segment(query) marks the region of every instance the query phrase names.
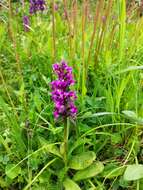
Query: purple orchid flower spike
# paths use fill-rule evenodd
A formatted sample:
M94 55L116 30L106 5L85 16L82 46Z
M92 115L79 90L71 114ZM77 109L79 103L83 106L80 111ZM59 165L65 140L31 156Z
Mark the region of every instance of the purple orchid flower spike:
M30 14L34 14L38 11L44 11L46 7L46 5L45 0L30 0L30 9L29 10Z
M57 119L61 116L64 118L70 117L75 118L75 117L77 113L77 109L74 103L74 102L77 97L76 98L76 93L75 91L71 91L70 88L71 85L74 85L75 81L73 79L72 68L68 66L66 62L64 60L59 63L54 64L53 66L53 70L56 75L57 75L58 79L51 82L52 90L52 100L53 100L55 105L54 114L54 118Z
M29 18L28 16L23 16L23 24L25 32L28 32L29 31L29 27L30 23Z

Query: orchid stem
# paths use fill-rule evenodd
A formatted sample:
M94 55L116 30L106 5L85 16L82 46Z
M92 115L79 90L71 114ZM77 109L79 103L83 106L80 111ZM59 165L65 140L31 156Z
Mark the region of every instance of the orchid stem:
M65 118L64 121L64 156L65 166L67 166L67 157L68 143L69 129L69 118Z

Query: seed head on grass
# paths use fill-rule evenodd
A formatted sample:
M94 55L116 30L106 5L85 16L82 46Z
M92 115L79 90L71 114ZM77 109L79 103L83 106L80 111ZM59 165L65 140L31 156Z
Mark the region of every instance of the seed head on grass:
M53 70L56 75L57 75L58 79L51 82L52 88L52 100L53 100L55 105L54 114L54 118L57 119L61 116L64 118L70 117L75 118L77 111L77 109L74 103L75 99L77 98L76 96L76 92L71 90L70 91L70 86L73 85L74 85L75 81L74 81L72 72L72 68L68 66L66 62L64 60L59 63L54 64L53 66Z

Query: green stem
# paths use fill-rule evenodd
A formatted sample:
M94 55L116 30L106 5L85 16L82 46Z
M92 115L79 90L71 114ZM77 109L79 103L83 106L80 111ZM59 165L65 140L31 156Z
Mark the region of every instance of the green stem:
M56 42L55 29L55 9L54 8L55 2L56 1L52 0L52 36L53 42L52 55L52 62L55 63L56 53Z
M63 0L64 6L64 11L65 13L68 26L68 30L69 36L68 40L69 46L69 55L72 60L72 31L71 24L71 20L68 9L68 1L67 0Z
M86 69L85 54L85 29L87 16L86 11L87 13L87 0L84 0L83 3L83 8L82 23L82 103L83 105L83 100L86 94Z
M67 154L68 146L68 142L69 128L69 120L70 119L66 118L64 120L64 156L65 166L67 166Z

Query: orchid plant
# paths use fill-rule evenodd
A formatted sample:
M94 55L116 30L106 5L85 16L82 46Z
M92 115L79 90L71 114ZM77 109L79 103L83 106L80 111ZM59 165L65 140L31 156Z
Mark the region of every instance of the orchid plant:
M80 188L76 182L84 179L92 177L103 171L104 165L100 162L94 162L96 157L95 153L92 151L86 151L79 154L73 155L72 154L74 148L69 147L68 144L69 133L70 125L70 119L74 119L75 121L77 114L77 108L75 105L75 101L77 98L76 92L70 89L75 83L75 81L73 76L72 67L68 66L67 62L63 60L59 63L57 63L53 65L53 72L57 75L57 79L52 81L51 84L52 90L51 95L52 93L52 99L54 103L54 110L53 115L56 122L59 118L61 118L64 124L64 133L63 137L64 141L61 145L60 149L60 153L64 161L65 166L63 169L63 173L64 173L62 181L64 186L66 190L70 190L72 188L76 190L80 190ZM70 169L74 170L72 171L73 173L71 177L67 174L72 170Z
M68 118L73 117L71 118L75 118L76 117L77 109L74 103L75 99L77 98L76 93L75 91L70 90L70 86L73 85L74 85L75 82L73 78L72 67L69 67L65 60L63 60L59 63L57 63L53 65L53 70L56 75L57 75L58 79L51 82L52 88L52 100L53 100L55 105L54 112L54 118L57 119L61 116L63 118L64 126L64 152L65 166L67 163L67 159L68 133L69 129L68 128Z

